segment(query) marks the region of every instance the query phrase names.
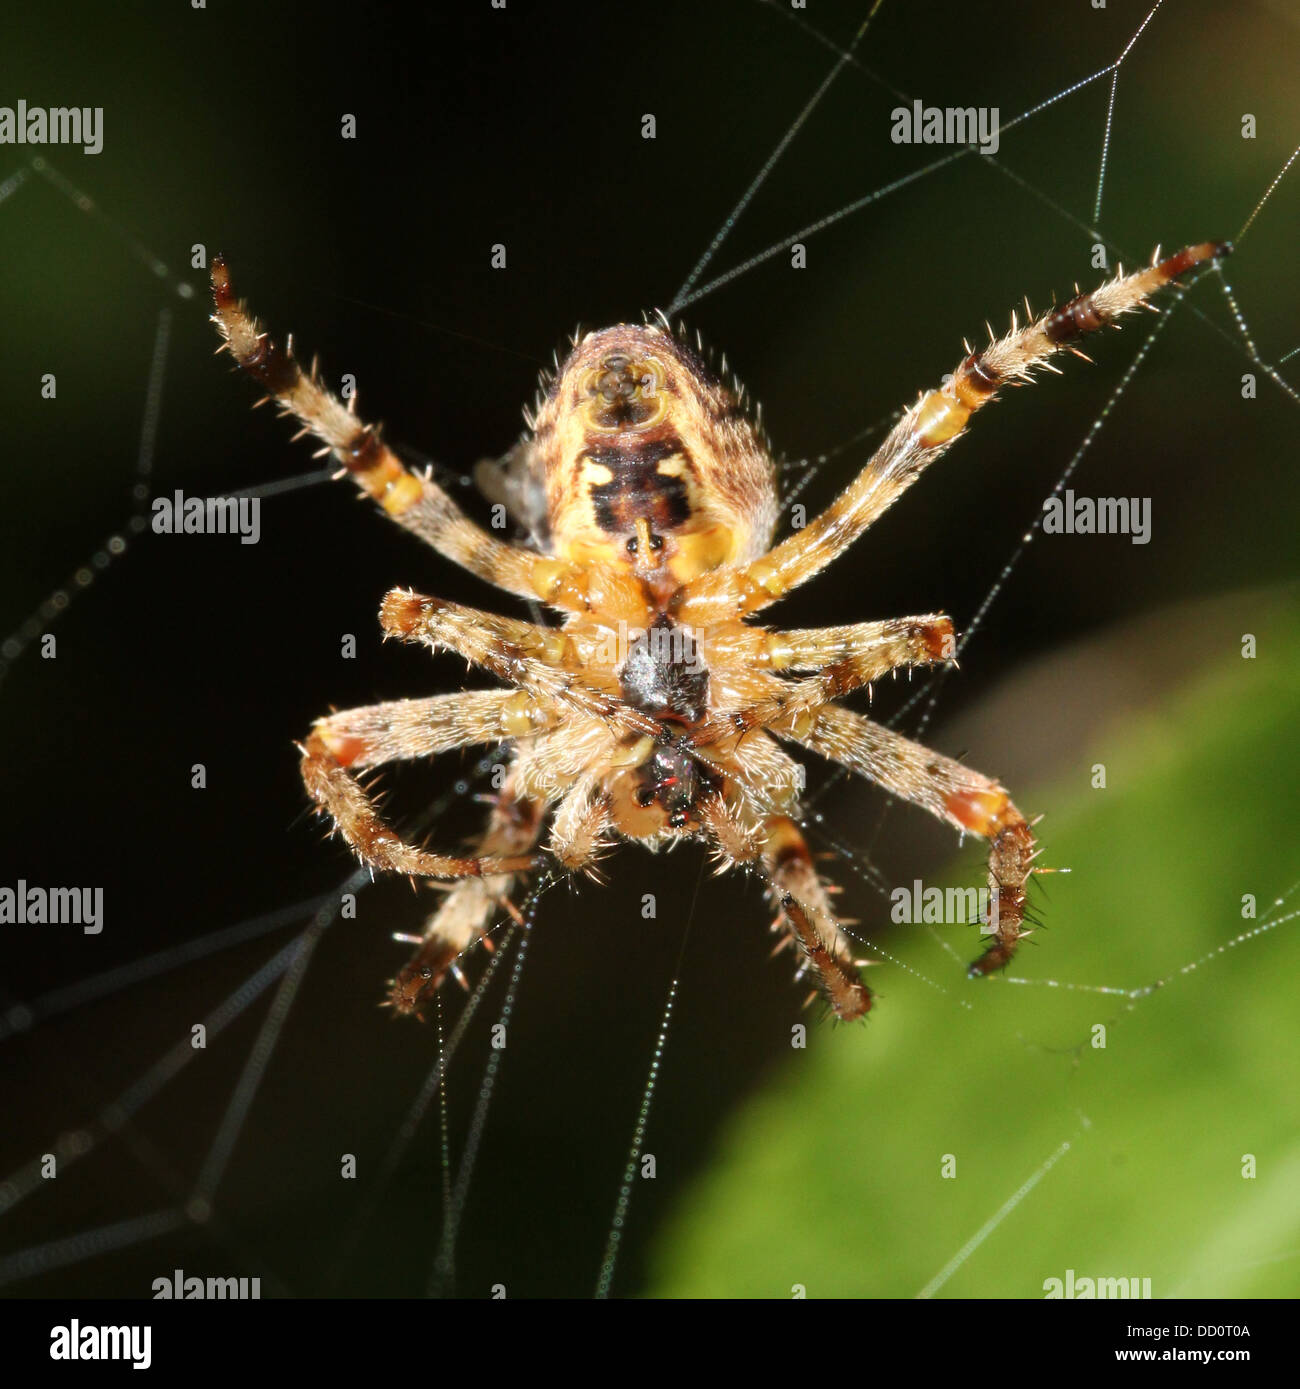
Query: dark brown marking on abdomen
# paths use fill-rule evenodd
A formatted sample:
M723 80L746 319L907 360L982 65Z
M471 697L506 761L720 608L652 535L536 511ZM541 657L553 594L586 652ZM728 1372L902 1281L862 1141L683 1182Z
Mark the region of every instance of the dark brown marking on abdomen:
M685 526L691 519L690 495L686 477L663 474L658 466L667 459L680 457L689 468L680 439L673 433L658 439L646 439L631 435L626 443L606 443L589 446L584 452L584 457L609 470L611 481L590 486L590 495L596 522L606 532L621 534L631 531L638 520L645 519L654 532L661 534L673 532Z

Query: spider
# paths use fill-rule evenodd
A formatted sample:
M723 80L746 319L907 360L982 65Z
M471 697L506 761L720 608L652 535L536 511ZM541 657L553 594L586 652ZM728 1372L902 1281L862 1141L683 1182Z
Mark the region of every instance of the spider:
M1026 887L1038 852L1031 826L999 782L911 740L836 702L896 669L953 661L954 625L942 613L798 631L764 627L750 620L839 557L955 440L1005 383L1030 380L1032 369L1140 304L1161 287L1232 248L1207 241L1111 281L1019 326L964 358L942 387L920 394L854 479L818 517L774 545L778 508L774 462L740 385L705 361L664 319L582 335L542 389L522 440L479 480L529 532L528 543L508 543L473 523L430 475L415 475L356 413L277 345L235 297L223 258L213 260L214 321L236 362L299 424L394 521L481 579L563 614L558 627L499 616L401 588L386 595L379 616L385 637L457 652L507 686L381 703L321 717L299 747L306 790L366 866L453 882L388 995L397 1012L417 1014L464 953L485 936L494 907L508 904L517 879L535 870L549 813L548 851L565 870L589 872L616 835L655 848L686 837L706 840L722 870L746 865L761 875L778 915L773 928L795 949L838 1020L862 1018L873 1000L797 821L802 769L785 745L814 751L989 844L987 946L968 973L984 976L1006 965L1025 936ZM356 774L388 763L497 742L510 745L508 769L474 853L458 857L409 845L383 821Z

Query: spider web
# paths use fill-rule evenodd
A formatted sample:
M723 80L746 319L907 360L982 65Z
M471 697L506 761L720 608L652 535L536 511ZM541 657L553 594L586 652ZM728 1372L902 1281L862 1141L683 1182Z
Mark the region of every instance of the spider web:
M453 576L363 524L257 420L242 426L243 383L182 365L206 342L201 277L148 249L161 219L172 247L212 239L146 201L100 191L95 164L55 151L21 163L0 183L0 226L13 243L6 297L26 283L16 379L58 374L58 401L20 405L11 508L15 624L0 648L0 694L31 743L19 752L9 880L110 884L104 936L16 941L1 1003L11 1070L38 1082L8 1136L0 1280L24 1290L138 1292L173 1269L262 1275L264 1292L630 1291L648 1285L651 1236L703 1172L721 1117L712 1066L721 1055L731 1113L785 1056L800 996L764 957L760 893L735 877L715 884L687 851L659 863L625 849L601 890L542 878L462 999L444 996L426 1034L374 1024L369 1011L401 955L386 936L417 928L428 899L354 871L330 881L316 837L284 822L301 804L288 740L325 706L436 688L423 664L377 647L371 609L384 588L431 568L426 585L461 598ZM1276 101L1296 22L1281 9L1113 5L1075 21L1068 53L1033 7L1006 7L1015 47L981 34L951 71L926 70L911 10L884 4L809 16L771 3L735 7L720 46L734 85L713 95L708 130L670 87L645 93L663 128L656 145L559 176L559 207L597 182L690 212L691 240L650 216L630 268L612 233L544 289L548 244L538 224L463 209L439 250L459 256L499 238L522 250L529 309L475 281L482 304L442 296L447 266L385 279L358 245L357 290L310 259L248 288L271 323L321 347L365 334L357 375L405 434L447 441L448 477L464 489L473 458L508 440L534 352L573 311L629 316L628 296L660 295L733 355L761 400L777 444L813 449L783 463L787 501L820 506L851 476L900 407L954 362L961 335L1021 298L1093 279L1092 247L1136 264L1151 248L1236 232L1237 255L1105 348L1104 362L1006 401L858 549L788 605L790 625L948 608L962 633L962 673L877 692L877 716L958 752L1018 789L1065 767L1010 694L1014 737L982 703L996 683L1137 612L1286 578L1289 534L1273 539L1261 511L1285 515L1297 485L1271 464L1298 400L1285 365L1299 351L1295 306L1275 291L1295 204L1296 111ZM1276 949L1299 910L1284 850L1254 925L1231 921L1209 947L1168 939L1158 970L1134 977L1117 933L1111 973L1072 977L1061 930L979 994L961 980L969 942L884 928L889 887L933 872L952 840L828 773L809 795L808 824L851 904L885 1009L902 1014L927 992L956 1026L971 1013L1020 1054L1046 1055L1050 1088L1069 1091L1085 1019L1141 1016L1236 952ZM1009 1220L1043 1209L1105 1115L1070 1102L1075 1116L986 1192L985 1217L928 1250L930 1275L888 1290L931 1297L950 1289ZM1069 555L1040 541L1041 497L1085 480L1095 494L1154 493L1171 519L1168 555L1205 555L1195 573L1085 540ZM267 543L198 551L148 533L148 499L174 488L263 498ZM1000 152L888 145L888 110L911 100L1001 104ZM491 773L492 758L396 779L404 827L457 837ZM271 220L254 179L224 249L296 246L314 228ZM1213 26L1253 59L1198 104L1188 100ZM428 429L410 412L416 383L377 383L410 341L435 356ZM1192 463L1189 505L1172 489L1198 431L1232 449L1233 472ZM557 1203L573 1236L571 1262L532 1233ZM871 1049L886 1022L865 1032L813 1028L814 1045ZM107 314L86 333L88 284L117 284ZM961 6L934 6L933 25L968 36ZM339 632L356 632L362 655L340 675ZM347 326L325 330L307 319L322 298ZM62 584L39 596L52 567L80 554ZM356 1154L361 1175L338 1190L342 1154ZM343 893L355 895L358 919L337 932ZM1253 407L1238 406L1243 373L1259 377ZM195 761L212 774L201 797L187 786ZM381 201L364 181L354 199L373 216ZM47 288L50 266L70 271L66 294ZM976 882L980 848L967 845L960 866ZM808 272L789 269L795 243L808 248ZM1239 135L1244 111L1260 117L1253 142ZM408 167L401 128L384 128ZM184 196L160 174L169 208Z

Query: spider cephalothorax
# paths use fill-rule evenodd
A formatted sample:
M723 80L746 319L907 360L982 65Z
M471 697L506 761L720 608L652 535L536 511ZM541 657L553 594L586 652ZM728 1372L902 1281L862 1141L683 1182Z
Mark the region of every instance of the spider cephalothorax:
M1229 248L1205 242L1071 300L966 357L946 383L905 412L858 475L819 517L773 546L778 504L773 462L738 390L663 324L620 325L581 337L544 390L526 436L484 480L510 505L533 542L512 545L473 524L431 477L412 475L377 435L270 339L235 300L223 262L214 263L215 320L234 356L396 522L481 578L560 613L558 627L507 618L399 589L385 597L379 617L386 636L461 653L508 687L381 703L319 719L301 749L308 791L367 865L456 882L428 921L414 958L395 979L389 1001L399 1012L416 1012L508 900L517 878L536 867L536 847L550 820L546 849L569 871L588 871L616 835L655 846L686 836L706 839L722 866L751 865L766 880L780 930L841 1020L862 1017L872 999L797 822L802 772L786 745L806 748L860 773L954 826L989 840L988 945L970 972L983 975L1006 964L1025 935L1026 885L1037 853L1030 826L999 783L897 734L836 702L895 669L952 660L953 624L938 614L817 629L768 629L749 620L839 556L958 435L1000 388L1141 303L1158 288ZM356 774L383 764L482 743L509 745L509 770L473 856L445 856L408 845L381 820Z

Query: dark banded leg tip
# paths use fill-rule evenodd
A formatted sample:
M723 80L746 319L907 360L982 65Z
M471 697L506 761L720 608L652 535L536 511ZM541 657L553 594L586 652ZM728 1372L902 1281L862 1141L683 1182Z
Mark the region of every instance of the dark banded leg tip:
M224 255L218 252L212 258L210 269L210 280L214 301L217 307L225 307L232 301L233 295L228 267Z
M986 951L969 965L966 972L967 978L972 979L987 977L1008 965L1015 952L1015 944L1006 945L995 941Z

